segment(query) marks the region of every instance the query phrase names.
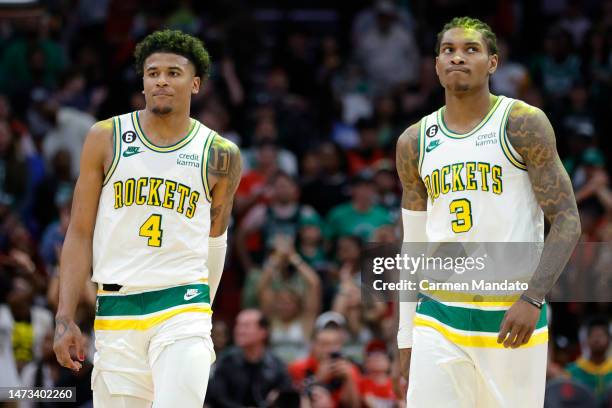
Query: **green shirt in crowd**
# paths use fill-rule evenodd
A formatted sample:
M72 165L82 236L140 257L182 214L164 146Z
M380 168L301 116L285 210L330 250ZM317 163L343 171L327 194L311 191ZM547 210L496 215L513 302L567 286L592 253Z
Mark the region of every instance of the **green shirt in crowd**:
M364 242L368 242L372 237L375 230L384 225L392 223L389 212L382 207L374 204L367 212L360 212L356 210L350 202L339 205L331 209L327 219L328 233L328 237L332 239L348 235L354 235L360 237Z
M599 398L603 397L605 392L612 383L612 358L608 358L603 364L597 365L590 361L584 358L580 358L568 366L567 370L571 377L573 379L585 385L594 391L595 395Z

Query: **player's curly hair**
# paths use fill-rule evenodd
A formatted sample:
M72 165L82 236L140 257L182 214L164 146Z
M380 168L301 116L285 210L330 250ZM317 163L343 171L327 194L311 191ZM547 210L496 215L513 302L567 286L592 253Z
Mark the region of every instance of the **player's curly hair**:
M441 40L446 31L455 28L460 28L471 29L479 31L486 43L489 55L496 54L498 53L497 42L496 36L489 25L476 18L466 17L456 17L446 24L438 34L435 49L436 56L440 51Z
M162 52L171 53L183 56L189 60L195 67L196 75L203 80L208 77L211 63L209 54L201 40L177 30L171 30L167 29L154 32L143 39L136 47L134 52L135 62L135 69L139 76L143 75L143 69L145 60L152 54L158 52Z

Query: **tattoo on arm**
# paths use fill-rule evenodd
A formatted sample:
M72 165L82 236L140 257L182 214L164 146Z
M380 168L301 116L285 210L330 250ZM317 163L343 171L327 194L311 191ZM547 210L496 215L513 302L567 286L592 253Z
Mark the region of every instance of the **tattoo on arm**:
M396 151L396 168L402 184L403 189L402 200L402 207L409 210L422 211L426 210L427 206L427 192L424 184L420 177L418 166L419 166L419 136L420 124L418 123L409 127L398 139Z
M529 176L535 196L551 226L550 231L545 242L540 262L529 285L527 294L541 300L550 290L563 270L580 236L581 230L579 216L570 179L561 162L556 149L554 131L546 115L541 110L518 101L510 114L507 131L510 142L526 163Z
M211 208L211 213L210 211L211 217L211 223L214 222L221 213L223 209L222 207L223 207L222 205L218 205L218 206Z
M57 318L56 321L56 326L54 338L54 341L59 341L65 334L68 330L68 323L66 319L62 318Z
M231 214L234 195L240 181L241 176L242 164L239 149L235 144L219 136L215 138L209 151L208 170L209 174L217 178L217 182L212 191L213 203L211 211L211 225L216 226L223 231L216 231L221 233L227 228Z
M211 146L209 154L208 169L213 172L213 174L222 176L228 174L230 159L229 150L224 144L222 140L219 144L216 143Z

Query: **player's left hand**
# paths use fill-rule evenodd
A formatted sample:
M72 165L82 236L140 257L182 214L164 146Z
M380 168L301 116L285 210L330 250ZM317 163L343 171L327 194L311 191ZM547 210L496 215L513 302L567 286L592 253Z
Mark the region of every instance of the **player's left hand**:
M506 312L501 324L500 330L497 341L500 345L503 341L504 348L517 348L527 343L531 337L540 316L541 310L534 306L520 299L519 298Z

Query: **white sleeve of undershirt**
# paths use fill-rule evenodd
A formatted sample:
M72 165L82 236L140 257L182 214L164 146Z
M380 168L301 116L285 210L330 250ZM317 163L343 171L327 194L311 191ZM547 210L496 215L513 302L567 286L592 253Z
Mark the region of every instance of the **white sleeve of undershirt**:
M403 233L403 243L416 242L427 242L426 229L427 211L415 211L402 209ZM399 302L399 324L397 338L398 349L411 348L413 341L413 324L417 302Z
M210 303L212 304L220 282L223 271L227 246L227 229L223 234L217 237L209 237L208 242L208 250L207 265L209 277L210 299Z

